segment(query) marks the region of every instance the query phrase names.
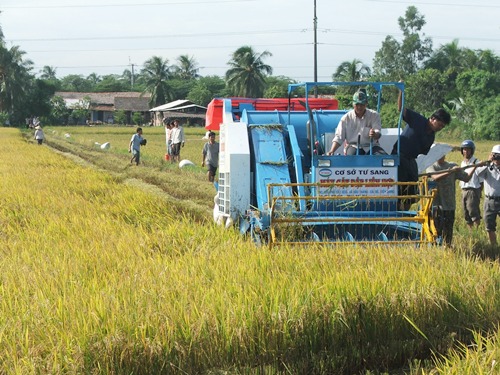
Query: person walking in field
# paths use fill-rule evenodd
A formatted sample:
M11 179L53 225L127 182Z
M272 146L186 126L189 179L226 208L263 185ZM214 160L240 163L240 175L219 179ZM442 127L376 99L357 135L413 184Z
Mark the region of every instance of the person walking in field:
M171 136L172 132L173 122L167 121L165 121L165 126L166 146L166 152L169 158L170 158L172 153L171 140Z
M483 211L483 217L491 246L497 246L496 229L496 220L499 215L500 217L500 144L493 146L488 161L489 166L485 166L477 169L476 174L484 184L484 189L485 197Z
M204 146L202 152L202 168L206 165L207 169L208 182L214 182L217 169L218 165L219 155L219 143L215 141L215 136L216 136L214 132L209 132L209 140Z
M34 139L37 141L38 145L42 145L43 141L44 141L45 137L43 130L40 125L37 125L35 128Z
M477 175L473 174L469 182L460 181L460 184L462 192L462 204L464 212L464 218L469 228L478 227L481 221L480 204L482 186ZM462 168L475 165L481 162L477 158L473 156L475 151L475 145L473 141L469 140L464 140L461 145L461 151L463 158L461 165Z
M134 161L137 166L138 166L140 162L140 151L141 145L143 145L145 140L142 136L143 131L141 127L138 127L135 134L132 137L129 144L129 153L132 153L132 157L130 161L131 165Z

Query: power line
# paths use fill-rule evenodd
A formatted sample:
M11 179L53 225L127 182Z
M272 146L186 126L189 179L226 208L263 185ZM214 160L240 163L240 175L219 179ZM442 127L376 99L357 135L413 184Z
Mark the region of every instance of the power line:
M462 3L448 3L426 2L404 1L400 0L365 0L363 1L385 3L410 4L415 6L422 5L445 6L467 7L482 8L500 8L500 5L473 4L469 3L468 4Z
M150 6L191 5L221 3L253 2L258 1L256 0L208 0L206 1L192 1L190 2L186 1L170 2L148 3L115 4L96 4L92 5L88 4L64 5L40 5L18 6L20 5L12 6L3 6L2 9L47 9L70 8L92 8L115 7L139 7Z
M258 34L260 35L290 33L303 33L305 29L279 29L275 30L260 30L242 31L224 32L202 33L177 34L159 35L143 35L117 36L77 37L40 38L12 39L5 40L11 43L18 42L44 42L67 41L80 41L87 40L91 41L104 40L121 40L144 39L175 38L209 37L232 36L254 35ZM379 31L352 29L321 29L326 32L343 34L376 35L387 35L404 36L400 33L394 33ZM439 35L425 35L431 38L438 39L455 39L471 41L496 42L500 42L500 38L467 37L463 37ZM334 44L337 45L344 45L349 46L353 44Z
M190 37L199 37L212 36L216 37L225 36L235 36L248 35L263 34L290 33L300 33L304 29L283 29L281 30L260 30L236 32L199 33L185 34L152 35L147 35L139 36L135 35L129 36L109 36L87 37L72 37L50 38L40 38L18 39L10 39L9 42L31 42L64 41L100 40L118 40L141 39L175 38Z
M126 4L122 3L118 4L96 4L92 5L86 4L58 5L36 5L22 6L18 5L12 6L2 6L3 9L47 9L70 8L92 8L115 7L132 7L159 6L182 5L212 4L221 3L255 2L259 0L198 0L196 1L177 1L167 2L145 3L134 3ZM421 1L421 2L397 0L363 0L368 2L385 3L408 4L416 6L421 5L444 6L464 7L485 8L500 8L500 5L479 4L465 3L451 3L433 2Z

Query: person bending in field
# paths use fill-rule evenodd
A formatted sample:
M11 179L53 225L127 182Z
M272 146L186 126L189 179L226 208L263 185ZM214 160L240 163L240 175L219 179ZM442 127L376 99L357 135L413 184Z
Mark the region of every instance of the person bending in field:
M431 177L437 183L437 194L433 203L433 213L435 225L439 236L442 240L444 245L451 246L453 234L453 228L455 220L456 200L456 186L455 181L458 180L465 182L469 182L474 174L475 168L472 168L467 172L461 168L455 163L447 162L444 155L440 159L427 169L427 173L432 173Z
M131 165L134 161L136 165L139 165L140 161L140 151L141 143L142 145L144 139L142 136L143 131L141 127L138 127L135 134L132 137L129 146L129 153L132 153L132 157L130 161Z
M403 111L403 119L407 124L400 136L398 141L394 144L392 154L396 156L399 142L400 158L400 164L398 168L398 182L418 182L418 168L416 159L419 154L427 155L435 139L435 135L451 122L451 116L448 112L441 108L438 109L428 118L412 110L402 106L402 93L400 90L398 98L398 108L399 112ZM408 185L399 188L399 195L416 195L416 185ZM399 201L399 210L409 210L415 199L406 198Z

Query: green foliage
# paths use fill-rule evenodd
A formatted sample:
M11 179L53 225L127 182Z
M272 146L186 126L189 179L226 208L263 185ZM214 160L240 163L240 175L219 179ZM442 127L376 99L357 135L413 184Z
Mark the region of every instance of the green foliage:
M431 55L432 51L432 40L423 34L420 34L423 27L426 23L424 16L420 14L415 6L409 6L406 11L404 18L400 17L398 21L400 28L403 32L404 37L400 49L400 55L403 71L406 74L413 74L419 69L423 61Z
M169 82L169 86L172 92L172 97L174 98L185 99L194 86L196 86L197 81L194 79L189 79L173 78L168 81ZM166 103L161 103L164 104Z
M145 91L151 93L150 107L155 107L164 104L173 99L172 91L168 81L172 77L172 73L171 73L168 59L164 59L158 56L153 56L144 63L144 67L141 72L144 80L145 87Z
M114 112L114 123L117 124L126 124L127 122L127 116L125 111L123 110L118 110Z
M371 75L371 69L361 61L357 59L350 61L346 61L340 64L335 72L332 77L332 81L357 81L368 80ZM356 90L356 87L351 89ZM353 95L354 91L351 92Z
M398 126L399 116L400 114L397 107L397 103L389 103L382 106L381 109L380 114L382 126L384 128L395 128ZM404 128L405 124L402 122L400 127Z
M23 111L17 111L26 114L25 117L29 116L34 115L45 118L49 117L52 109L51 103L51 99L53 96L57 87L57 83L53 80L49 80L35 79L32 83L31 89L28 93L27 104L27 108Z
M234 52L231 59L227 64L231 67L226 73L226 83L232 95L237 96L255 98L262 97L266 86L265 77L272 74L272 67L263 63L265 58L273 55L269 52L265 51L259 54L255 52L250 46L243 46Z
M84 98L76 103L72 106L71 118L73 124L86 124L86 122L89 118L90 114L90 97L86 96Z
M178 79L183 80L193 80L199 77L199 64L193 56L185 55L180 55L177 59L177 64L173 66L173 70L174 74Z
M447 92L447 76L435 69L422 69L414 74L410 75L405 83L405 100L406 98L405 106L413 109L420 113L431 114L438 108L443 107Z
M66 76L61 79L61 91L66 91L87 92L91 92L93 88L92 82L82 77L82 75L71 74Z
M481 107L477 107L476 111L477 125L473 128L475 128L475 132L476 138L483 139L500 140L500 96L486 98Z
M26 106L26 102L33 83L34 76L31 73L33 62L28 59L24 59L25 52L20 50L18 46L13 46L8 50L3 43L0 46L0 111L9 113L9 123L16 124L24 123L25 114L28 110Z
M0 112L0 126L5 126L9 124L9 114L6 112Z
M485 99L487 98L496 96L500 91L500 74L496 74L483 70L479 70L475 69L466 71L458 75L456 82L457 88L463 95L465 101L476 107L482 106Z
M187 96L187 99L198 105L205 106L207 106L214 96L212 92L203 84L198 82L190 91Z
M400 46L393 36L387 36L382 44L382 47L375 54L373 62L373 73L379 80L398 81L403 75L403 70L399 61L399 54Z
M100 79L98 79L95 83L93 91L96 92L121 92L129 90L130 86L130 83L119 76L113 75L108 75Z
M432 40L421 34L421 30L426 22L424 16L419 13L416 7L411 6L406 10L404 19L402 16L398 20L399 27L403 33L403 40L399 42L391 36L387 36L380 50L376 52L374 60L374 75L390 80L397 80L413 73L417 72L424 60L432 54Z
M141 112L134 112L132 115L132 121L134 125L141 125L145 123L143 116Z
M56 125L60 125L67 124L69 117L71 113L71 110L67 108L65 102L63 98L59 96L53 96L50 101L51 109L48 119L47 123Z
M284 98L288 97L288 85L291 83L296 83L296 81L288 77L282 76L270 76L266 78L266 88L264 92L264 98Z

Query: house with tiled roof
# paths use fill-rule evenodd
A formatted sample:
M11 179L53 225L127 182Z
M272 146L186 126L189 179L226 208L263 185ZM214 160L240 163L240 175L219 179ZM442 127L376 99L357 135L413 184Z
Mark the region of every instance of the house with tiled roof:
M150 122L149 102L150 98L150 94L145 94L138 92L104 92L100 93L92 92L65 92L60 91L55 93L55 95L61 97L66 104L67 108L73 109L84 104L88 106L90 114L88 119L89 123L113 123L116 111L124 111L127 119L127 123L132 124L132 115L137 112L141 113L145 123Z

